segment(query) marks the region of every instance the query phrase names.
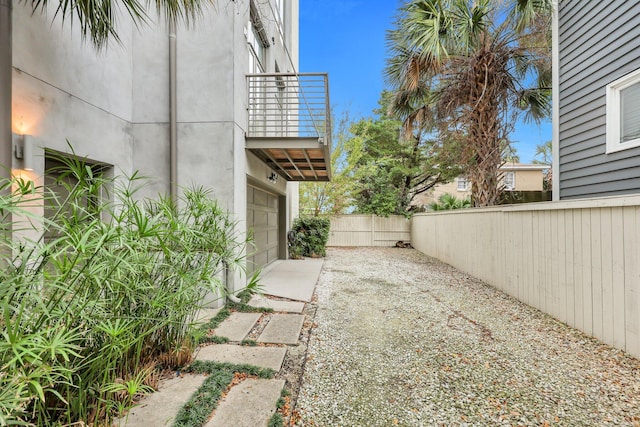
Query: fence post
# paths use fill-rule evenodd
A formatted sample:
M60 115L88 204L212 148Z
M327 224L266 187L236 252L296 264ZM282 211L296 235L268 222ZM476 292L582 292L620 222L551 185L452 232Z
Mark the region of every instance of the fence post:
M372 214L371 217L371 242L370 246L375 246L375 214Z

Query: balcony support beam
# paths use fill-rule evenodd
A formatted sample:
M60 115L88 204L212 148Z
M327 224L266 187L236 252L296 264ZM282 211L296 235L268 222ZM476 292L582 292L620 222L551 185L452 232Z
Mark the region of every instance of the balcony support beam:
M246 148L249 149L263 150L268 149L288 149L292 148L303 149L317 149L323 146L317 137L286 137L288 138L280 137L246 137Z

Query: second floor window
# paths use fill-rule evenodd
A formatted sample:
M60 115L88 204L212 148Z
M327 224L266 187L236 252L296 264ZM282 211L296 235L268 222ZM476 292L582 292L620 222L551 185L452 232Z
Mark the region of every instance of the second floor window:
M460 191L467 191L469 187L469 183L467 179L463 177L459 177L458 179L457 177L457 190Z
M515 172L505 172L503 180L504 180L504 185L506 190L514 190L515 188Z
M267 48L269 47L269 42L257 8L252 1L250 8L250 19L248 24L247 39L250 49L250 72L255 73L261 73L265 71L266 57Z

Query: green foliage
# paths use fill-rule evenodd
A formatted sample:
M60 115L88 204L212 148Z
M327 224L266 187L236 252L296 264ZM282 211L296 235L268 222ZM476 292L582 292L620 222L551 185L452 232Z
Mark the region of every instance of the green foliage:
M552 145L552 141L550 140L536 146L535 157L533 161L534 164L538 164L549 165L549 169L543 171L544 176L543 179L543 191L551 191L553 182L552 169L553 152Z
M346 112L339 121L333 120L338 125L334 127L334 133L332 137L331 162L332 177L330 182L300 182L299 189L299 206L302 214L315 216L327 214L342 214L347 212L351 205L351 188L352 184L351 173L351 166L348 162L345 149L346 142L350 136L349 132L350 118Z
M220 363L208 361L195 361L184 371L208 375L202 386L193 394L191 398L181 409L178 413L173 425L175 427L198 427L203 426L211 413L217 406L222 394L231 383L236 372L245 374L261 378L273 378L275 373L271 370L243 364L237 365L226 363Z
M438 198L438 202L434 202L429 205L429 208L434 211L450 210L457 209L469 208L472 206L470 198L459 199L455 196L448 193L444 193Z
M17 189L9 194L0 192L0 227L13 229L13 239L0 235L0 372L0 425L27 423L45 426L80 422L100 424L130 406L135 395L149 391L147 381L156 364L176 366L189 360L194 341L194 324L205 295L224 286L217 278L224 267L240 268L246 242L236 237L234 221L211 198L208 190L200 188L187 189L178 204L164 198L142 202L134 197L143 184L138 177L111 179L83 161L58 157L60 168L52 172L63 191L55 192L18 182L2 182L0 187ZM45 205L45 216L33 214L33 207Z
M148 8L151 4L135 0L105 0L93 1L83 0L79 1L65 0L60 0L53 5L56 10L55 16L61 15L63 24L69 21L77 22L83 38L89 38L95 47L100 48L105 47L110 39L120 41L117 28L118 11L123 9L137 27L150 21ZM166 17L167 21L180 21L190 25L202 12L203 4L214 3L210 0L196 1L170 0L162 0L153 3L159 15ZM33 1L29 3L34 12L47 12L48 1Z
M533 162L535 164L550 165L552 164L553 156L552 141L550 140L538 145L537 144Z
M550 29L552 10L552 1L523 0L514 2L414 0L402 4L394 29L387 34L391 54L386 71L387 80L394 92L392 108L404 121L405 128L409 130L435 124L441 138L458 140L461 151L460 162L472 184L473 203L478 206L493 205L498 201L500 194L499 168L505 157L514 160L514 153L508 153L508 136L519 116L537 121L550 115L551 84Z
M275 412L269 420L268 427L281 427L284 425L284 421L282 416L279 412Z
M397 215L410 215L413 199L439 183L450 181L462 171L456 164L456 146L453 142L436 139L425 127L408 135L402 135L402 121L388 114L392 93L384 91L381 96L380 109L376 111L377 117L361 120L353 124L350 129L352 136L347 143L348 161L353 170L354 189L352 193L357 212L382 216Z
M290 253L293 258L324 256L326 255L326 245L329 237L330 219L325 217L299 217L294 220L292 229L293 235L293 241L290 241Z

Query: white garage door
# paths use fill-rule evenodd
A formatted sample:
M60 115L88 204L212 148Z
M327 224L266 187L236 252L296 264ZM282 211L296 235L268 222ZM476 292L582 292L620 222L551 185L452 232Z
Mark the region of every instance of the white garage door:
M248 186L247 191L247 228L253 231L254 243L255 248L248 248L247 267L248 275L252 274L255 270L264 267L278 258L278 196L259 189L252 186Z

